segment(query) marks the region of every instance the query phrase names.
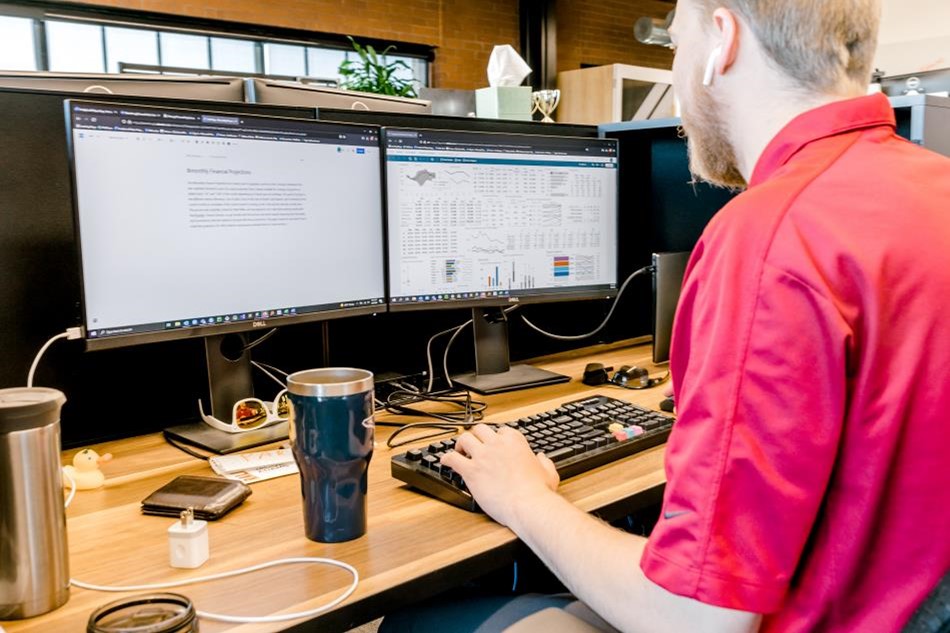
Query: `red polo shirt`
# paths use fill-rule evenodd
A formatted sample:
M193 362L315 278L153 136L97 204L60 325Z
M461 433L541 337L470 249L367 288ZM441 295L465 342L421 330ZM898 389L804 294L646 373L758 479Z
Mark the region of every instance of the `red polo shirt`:
M899 631L950 565L950 160L896 137L893 110L882 95L834 103L798 116L774 138L759 160L748 188L712 220L692 254L675 323L671 360L679 417L667 447L665 507L641 562L646 576L672 592L715 605L766 614L762 631Z

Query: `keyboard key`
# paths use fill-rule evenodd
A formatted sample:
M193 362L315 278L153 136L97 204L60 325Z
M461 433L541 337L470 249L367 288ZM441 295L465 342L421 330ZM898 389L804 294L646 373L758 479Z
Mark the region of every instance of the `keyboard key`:
M571 448L566 447L554 450L549 452L545 452L545 454L552 462L556 462L573 456L574 452Z

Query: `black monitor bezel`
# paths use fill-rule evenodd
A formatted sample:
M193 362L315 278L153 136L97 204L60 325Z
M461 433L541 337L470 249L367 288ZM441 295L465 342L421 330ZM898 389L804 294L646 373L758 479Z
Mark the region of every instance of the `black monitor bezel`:
M588 137L498 132L475 130L442 129L421 127L381 126L379 139L382 168L384 220L386 287L389 312L408 312L421 310L495 307L502 306L610 299L617 295L620 283L619 254L619 197L620 189L619 166L619 141L604 137ZM391 279L390 238L388 184L388 152L386 138L390 131L441 133L468 136L491 136L532 140L539 138L554 139L589 143L593 141L608 141L614 143L618 165L616 183L616 211L615 218L617 243L617 255L615 263L615 287L611 289L546 292L542 294L428 301L402 303L393 301Z
M178 108L142 105L135 103L122 103L121 99L111 101L76 99L65 99L63 103L75 237L78 257L83 335L86 350L91 351L133 346L141 344L241 333L299 324L385 312L388 304L388 290L385 269L386 260L385 243L386 216L385 215L383 169L380 164L381 203L379 211L382 224L383 254L383 295L380 303L364 306L355 306L296 315L199 326L194 328L171 329L109 336L101 338L89 338L88 333L88 315L86 311L84 270L83 266L81 230L79 214L71 109L73 105L86 105L90 107L124 107L166 111L220 115L223 111ZM314 119L302 119L245 113L241 111L240 116L296 123L304 123L343 130L372 129L377 133L378 143L381 137L379 126L321 121Z

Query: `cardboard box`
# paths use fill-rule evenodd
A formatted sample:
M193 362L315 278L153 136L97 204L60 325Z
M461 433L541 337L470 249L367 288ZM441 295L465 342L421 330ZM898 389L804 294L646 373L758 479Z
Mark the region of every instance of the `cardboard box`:
M528 86L504 86L502 87L489 87L476 90L476 112L478 117L519 120L532 120L532 88Z

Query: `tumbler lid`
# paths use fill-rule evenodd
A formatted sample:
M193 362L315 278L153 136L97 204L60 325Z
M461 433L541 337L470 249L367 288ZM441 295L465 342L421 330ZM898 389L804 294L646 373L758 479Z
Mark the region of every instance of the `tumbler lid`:
M292 374L287 378L288 391L292 394L303 396L326 397L334 397L345 396L369 392L373 389L373 373L367 370L352 368L321 368L301 371Z
M87 626L87 633L183 633L197 631L196 612L193 603L186 596L172 593L156 593L123 598L106 604L94 611L90 616Z
M66 402L66 397L61 391L50 388L36 387L32 388L21 387L15 388L0 389L0 434L39 428L58 422L62 405Z

